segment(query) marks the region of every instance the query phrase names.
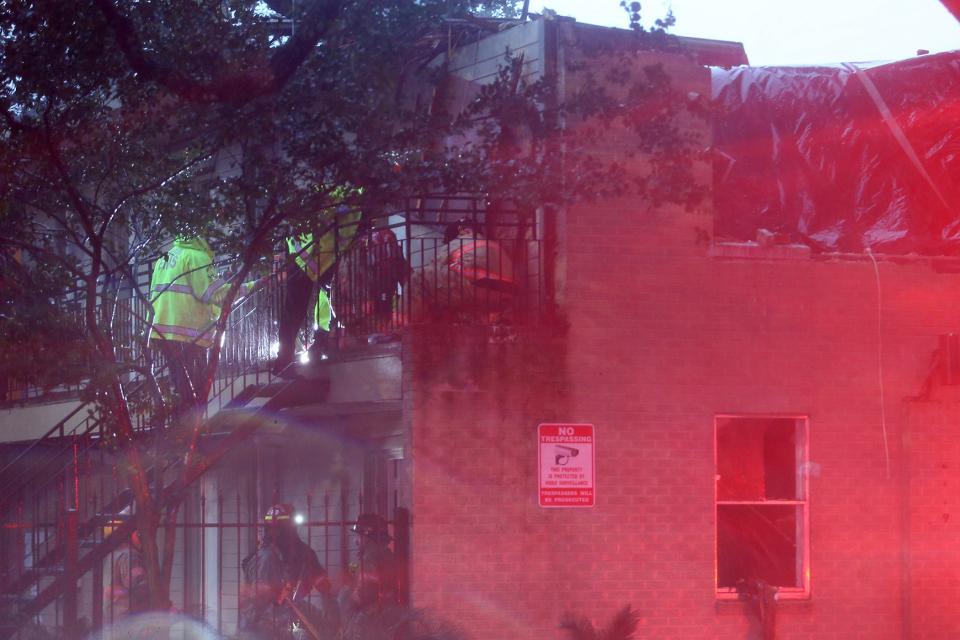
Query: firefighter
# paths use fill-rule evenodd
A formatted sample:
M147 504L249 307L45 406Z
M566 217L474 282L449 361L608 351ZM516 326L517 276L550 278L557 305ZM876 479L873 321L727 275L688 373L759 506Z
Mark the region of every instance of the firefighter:
M263 519L263 537L257 549L243 560L244 584L241 591L239 630L243 633L262 638L282 639L314 636L320 614L307 603L307 596L315 589L324 601L324 611L328 610L327 602L330 592L330 581L314 550L300 539L293 522L294 508L288 504L275 504L267 511Z
M470 283L486 290L513 294L516 286L512 261L501 245L493 240L488 240L472 225L462 220L446 228L444 240L448 251L445 257L447 268L453 273L457 274Z
M174 389L179 399L179 412L197 403L206 361L206 351L212 344L214 328L220 312L219 306L229 290L229 281L219 278L214 266L214 253L206 241L198 237L177 237L169 251L155 263L151 279L150 292L154 313L150 334L150 344L159 350L168 364ZM255 286L252 282L244 285L248 292Z
M372 331L376 334L390 331L393 327L394 300L397 292L398 285L403 283L409 272L409 267L402 250L393 231L389 229L374 229L363 238L367 256L366 265L368 271L369 285L368 294L372 302L373 322Z
M332 312L329 299L329 289L334 273L333 267L339 254L347 249L356 233L361 216L359 211L339 210L335 216L336 228L322 234L316 241L313 233L300 234L287 239L286 292L279 322L278 334L279 350L273 369L278 374L287 369L294 359L296 339L308 311L314 289L318 288L318 295L314 304L314 317L316 328L310 350L319 360L327 349Z
M435 259L415 274L413 290L414 302L414 315L450 314L454 318L464 315L488 314L491 322L496 324L505 320L514 302L518 287L511 257L499 242L487 239L467 221L459 221L448 225Z
M349 591L346 595L347 607L359 611L376 610L399 603L399 566L393 553L389 548L389 544L392 539L389 534L387 520L376 514L366 513L360 515L352 529L358 534L359 561L355 567Z

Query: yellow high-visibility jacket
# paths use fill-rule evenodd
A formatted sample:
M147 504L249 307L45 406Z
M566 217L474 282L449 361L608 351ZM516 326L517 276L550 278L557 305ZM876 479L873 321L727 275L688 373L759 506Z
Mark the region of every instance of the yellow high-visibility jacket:
M320 288L317 302L315 306L314 317L314 321L318 328L329 333L332 319L332 309L329 297L324 289Z
M154 311L154 317L150 335L151 340L161 339L194 343L204 348L211 347L214 326L219 316L221 304L228 291L229 281L219 278L213 264L214 254L205 240L198 238L178 238L165 257L160 258L155 264L151 280L150 295Z
M301 234L287 239L288 252L293 255L297 265L307 273L311 280L317 281L319 277L325 274L335 262L337 252L343 253L349 248L356 235L362 213L358 211L352 211L338 216L339 228L337 235L333 229L324 234L315 242L312 233Z

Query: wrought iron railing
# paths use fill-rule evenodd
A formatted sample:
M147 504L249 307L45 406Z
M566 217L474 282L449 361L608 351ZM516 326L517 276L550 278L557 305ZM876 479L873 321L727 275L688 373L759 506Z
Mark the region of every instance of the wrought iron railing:
M335 317L334 333L339 340L330 340L331 348L358 338L393 333L412 324L435 321L506 324L522 322L543 308L545 300L545 255L542 242L534 232L535 226L466 220L459 236L444 238L444 231L451 223L443 220L413 223L408 219L390 227L381 224L374 233L362 234L344 249L335 265L329 293ZM244 384L263 384L270 361L276 354L278 326L284 293L284 262L275 260L260 288L235 306L223 341L220 360L210 397L211 408L220 409L232 400L238 381ZM134 267L135 284L104 285L98 313L110 313L108 323L120 360L144 369L163 365L160 355L148 347L147 340L152 310L146 295L152 266L151 262ZM79 397L83 384L62 385L46 389L14 382L7 391L7 403L55 400ZM78 320L83 312L83 298L76 292L64 300ZM149 428L149 413L140 411L135 417L137 429Z
M110 448L102 446L112 438L104 429L107 423L92 403L79 405L44 434L19 451L0 468L0 517L7 532L28 528L30 532L30 560L22 571L11 576L8 564L0 563L0 574L4 574L3 584L16 592L30 581L42 578L43 573L62 563L62 531L67 513L83 528L95 527L99 516L108 517L130 506L130 494L115 476L105 477L104 469L116 468L118 461L109 462ZM277 307L263 305L258 296L278 295L272 288L280 283L278 277L267 278L265 290L238 302L225 336L225 374L219 377L211 395L216 402L228 403L237 387L233 382L237 375L254 377L253 383L270 382L271 374L261 369L270 346L262 346L271 332L272 316L261 311ZM153 392L149 381L141 376L131 378L126 386L136 432L149 433L162 416L153 417L150 403L143 400ZM130 294L125 304L116 306L121 329L138 338L145 338L149 306ZM158 375L164 376L163 363L149 360L155 355L142 348L129 356L131 361L141 360L144 366L153 366ZM259 349L252 349L239 338L259 336ZM3 549L21 549L24 540L14 539ZM148 473L162 484L162 469L151 469ZM143 340L133 339L126 343L133 349Z
M163 371L164 365L162 355L149 347L148 340L153 312L149 297L149 286L153 261L135 264L131 270L131 278L100 282L97 300L97 312L100 326L110 332L116 352L117 362L132 369ZM239 371L249 370L253 365L262 366L269 360L271 339L282 295L282 280L276 271L263 280L264 286L251 296L237 300L225 337L218 376L234 376ZM79 398L89 381L70 382L44 387L10 377L0 400L0 404L22 404L34 402L59 401ZM85 297L80 289L64 294L62 302L65 317L74 319L77 326L85 326ZM136 428L146 428L150 416L141 413L136 416ZM130 373L127 378L128 383L138 379L137 373ZM218 268L228 268L230 263L217 263ZM218 391L227 387L219 380Z
M341 331L348 336L360 337L395 332L404 326L433 321L492 324L520 323L543 308L544 255L541 240L526 237L489 240L481 233L466 231L451 240L438 234L418 237L405 236L416 228L411 225L400 225L391 230L401 237L392 245L388 242L358 242L342 258L331 296Z
M331 296L339 327L335 329L344 339L395 332L407 325L441 319L457 322L520 323L543 304L544 252L531 227L497 228L486 219L481 227L476 221L455 237L443 238L445 219L415 225L408 220L393 227L394 243L388 234L374 242L374 236L363 236L344 252L335 267ZM0 576L6 592L17 595L41 586L46 572L62 571L71 540L107 547L101 528L131 505L130 495L115 471L117 463L110 451L98 415L82 406L0 469L0 510L4 523L0 545ZM223 339L221 360L207 407L218 411L246 387L271 382L268 366L275 353L276 329L282 306L284 283L282 264L277 262L259 290L236 304ZM110 309L109 325L124 359L158 371L161 361L147 346L146 336L151 312L149 302L134 289L148 284L152 265L144 264L135 269L135 282L104 288L99 311ZM135 414L136 427L144 438L154 425L148 401ZM131 396L153 393L142 379L132 374L127 382ZM72 313L82 313L82 300L74 296ZM319 523L345 522L344 514L332 520L325 514ZM237 537L254 525L236 523ZM163 469L154 469L159 487L163 485ZM217 517L217 531L225 531L221 517Z
M239 491L207 493L201 486L185 496L175 528L179 553L170 584L172 610L229 637L237 633L244 588L243 560L256 549L261 523L255 495ZM81 495L77 510L62 511L59 518L26 517L6 524L1 530L0 610L16 611L14 598L36 583L38 591L68 571L69 556L79 549L103 547L113 532L131 523L134 514L108 511L116 480L106 471ZM145 597L145 589L131 590L131 545L124 541L105 552L90 571L91 577L78 583L78 589L60 596L34 614L32 622L59 636L73 637L84 631L112 628L113 637L126 637L137 618L127 617L134 599ZM334 586L329 596L313 592L307 600L317 609L324 609L352 579L351 573L360 561L353 525L364 508L363 496L329 491L304 494L297 517L297 534L314 550ZM395 596L400 604L408 601L405 566L409 555L409 514L402 508L388 515L393 551L399 563ZM0 637L31 638L32 628L11 614L0 622Z

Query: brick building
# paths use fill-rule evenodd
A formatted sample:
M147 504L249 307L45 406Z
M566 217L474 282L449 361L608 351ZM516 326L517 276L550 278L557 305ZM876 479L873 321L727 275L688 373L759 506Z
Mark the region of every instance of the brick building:
M175 605L230 635L235 630L240 558L252 544L256 518L274 497L297 503L308 521L303 531L331 570L345 570L352 558L347 524L364 511L411 514L410 527L393 531L409 562L405 590L412 605L433 609L477 638L558 638L560 618L571 612L602 622L628 602L641 614L638 638L759 638L759 624L735 588L759 578L777 588L776 627L779 638L954 638L960 627L951 602L960 594L956 479L960 459L955 435L960 409L956 372L957 260L953 257L811 250L806 244L717 237L713 196L691 209L623 197L537 212L529 230L512 238L524 303L510 324L429 322L415 316L395 316L400 342L346 349L281 398L245 374L232 382L227 399L260 385L262 399L227 406L212 418L227 433L237 412L269 417L267 424L204 479L184 507L183 558L174 573ZM522 52L525 78L550 77L564 93L582 81L571 63L587 41L622 35L566 21L535 20L481 39L454 52L448 68L467 85L492 77L504 48ZM537 502L540 423L594 425L595 505L581 508L545 508ZM637 63L660 62L690 99L712 94L709 68L745 62L737 44L687 40L695 56L643 53ZM447 204L400 215L397 230L414 271L427 268L441 240L429 230L464 212ZM19 580L59 530L24 524L8 510L4 553L6 572ZM74 604L94 627L109 619L97 619L100 565L80 578ZM64 414L69 407L44 405L4 411L3 433L37 420L26 412ZM632 143L619 130L598 136L594 151L619 160ZM710 122L680 113L684 127L710 146ZM61 597L35 618L49 625L65 624ZM83 480L110 484L108 459ZM706 160L695 171L712 195L713 166ZM58 576L38 577L25 590L35 595ZM7 440L35 438L23 429ZM25 447L8 445L11 458Z

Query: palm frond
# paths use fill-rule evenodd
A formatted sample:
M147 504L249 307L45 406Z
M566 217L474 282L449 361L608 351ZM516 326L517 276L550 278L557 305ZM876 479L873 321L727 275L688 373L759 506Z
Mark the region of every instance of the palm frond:
M627 604L613 616L609 624L602 632L599 636L599 640L632 640L640 620L641 616L639 612L632 609L630 604Z
M567 632L571 640L597 640L597 635L593 625L586 617L567 613L562 618L560 624L560 629Z

